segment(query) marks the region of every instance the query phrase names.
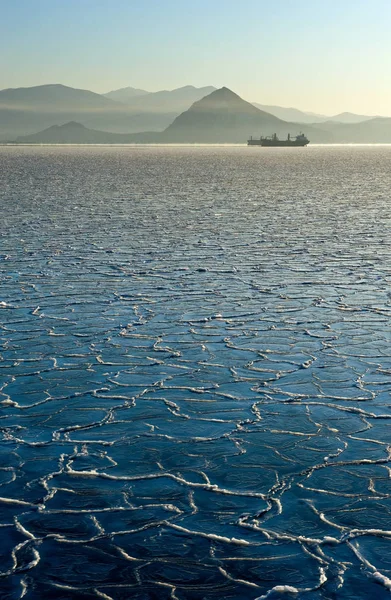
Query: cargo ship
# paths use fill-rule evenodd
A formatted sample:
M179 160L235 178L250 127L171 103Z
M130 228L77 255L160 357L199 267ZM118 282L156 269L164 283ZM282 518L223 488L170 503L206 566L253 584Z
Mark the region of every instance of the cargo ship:
M302 133L294 137L289 134L286 140L280 140L275 133L271 136L260 137L259 139L255 139L251 136L247 143L250 146L256 146L277 147L281 146L284 147L297 146L301 147L309 145L309 139Z

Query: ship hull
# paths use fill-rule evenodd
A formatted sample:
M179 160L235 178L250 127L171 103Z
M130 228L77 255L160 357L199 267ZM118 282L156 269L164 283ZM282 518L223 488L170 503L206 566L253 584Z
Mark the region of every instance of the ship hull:
M262 139L264 140L248 140L248 145L251 146L275 147L302 147L307 146L309 142L300 140L296 141L280 140L277 141L273 140Z

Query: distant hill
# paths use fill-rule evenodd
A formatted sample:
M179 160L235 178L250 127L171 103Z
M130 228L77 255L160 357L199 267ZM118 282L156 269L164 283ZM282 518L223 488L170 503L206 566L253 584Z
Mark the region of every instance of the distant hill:
M318 128L328 133L332 142L337 143L391 143L391 118L381 117L377 117L358 123L339 123L332 121L325 122L317 125Z
M377 117L365 115L361 115L348 112L344 112L327 118L326 120L338 122L348 124L352 124L359 123L365 121L370 120Z
M345 112L332 116L328 116L311 112L307 112L294 108L288 108L270 105L265 105L257 103L252 103L258 108L276 116L281 119L288 121L306 124L312 124L323 123L328 121L332 121L340 123L353 124L361 122L375 118L376 117L365 115L361 115L349 112Z
M135 98L141 96L147 96L150 92L141 89L130 87L127 87L115 90L114 90L102 95L115 101L121 102L126 104L126 103L130 102Z
M195 103L186 111L179 115L167 129L162 134L163 139L168 142L213 143L244 143L250 135L269 135L276 132L279 136L285 136L289 133L296 135L300 130L300 125L296 123L288 123L264 111L260 110L224 86ZM310 136L316 132L312 128L306 128L306 134ZM325 132L319 132L318 138L327 139Z
M87 128L81 124L73 121L62 125L55 125L37 133L31 135L18 137L16 142L23 144L107 144L146 143L150 141L155 141L157 135L156 132L147 132L140 134L123 134L100 131Z
M314 123L323 122L331 118L324 115L309 112L305 112L295 108L289 107L289 108L271 105L265 105L257 103L252 104L259 109L267 112L283 120L292 122L303 123L307 123L311 124Z

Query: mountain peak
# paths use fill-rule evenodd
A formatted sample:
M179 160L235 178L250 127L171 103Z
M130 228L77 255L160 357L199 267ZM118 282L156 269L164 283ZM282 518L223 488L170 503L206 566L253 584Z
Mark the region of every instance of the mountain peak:
M237 94L227 87L223 85L223 87L217 89L210 94L210 96L218 97L235 98L241 98Z
M70 121L58 127L72 129L86 129L86 127L82 124L78 122L74 121Z
M258 114L261 112L251 104L244 100L234 92L225 86L213 91L208 95L200 99L191 106L189 110L198 112L213 111L218 110L228 112L238 112L252 114Z

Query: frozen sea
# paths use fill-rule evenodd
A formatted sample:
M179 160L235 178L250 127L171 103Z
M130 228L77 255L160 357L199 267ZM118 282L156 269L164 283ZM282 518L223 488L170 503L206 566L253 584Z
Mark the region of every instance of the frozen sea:
M121 600L390 599L391 583L391 146L361 146L290 148L200 147L0 147L0 596L2 600L100 599Z

